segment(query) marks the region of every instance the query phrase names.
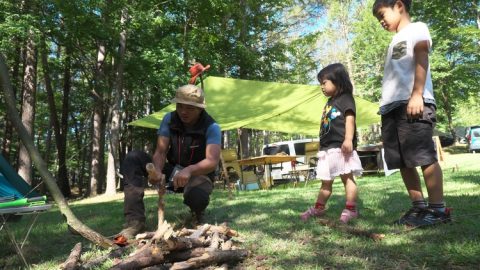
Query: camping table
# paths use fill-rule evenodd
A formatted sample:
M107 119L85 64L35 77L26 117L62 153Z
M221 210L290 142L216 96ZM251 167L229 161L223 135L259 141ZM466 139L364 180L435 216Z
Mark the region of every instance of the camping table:
M39 214L50 209L53 206L50 204L46 204L42 205L38 205L20 207L0 208L0 231L5 230L17 253L21 258L26 267L29 268L26 260L23 254L22 249L37 219ZM7 222L8 220L7 214L18 215L34 214L33 220L31 221L25 236L20 245L15 238L14 234L10 229Z
M265 179L267 184L268 182L269 186L273 186L273 180L271 176L271 172L269 168L268 169L266 165L278 164L279 163L296 161L297 156L281 155L261 155L263 156L254 157L246 159L238 160L239 165L263 165L265 168L266 179Z

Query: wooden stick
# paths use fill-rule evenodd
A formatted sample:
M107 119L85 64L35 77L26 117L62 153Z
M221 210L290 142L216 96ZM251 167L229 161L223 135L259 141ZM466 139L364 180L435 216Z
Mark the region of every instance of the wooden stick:
M156 172L154 163L149 163L146 165L146 169L148 174L148 178L149 182L155 185L160 185L157 187L158 197L159 195L158 202L158 224L157 228L161 227L164 221L164 209L165 205L164 203L163 196L165 193L165 178L161 177L160 183L156 182L157 181L159 177Z

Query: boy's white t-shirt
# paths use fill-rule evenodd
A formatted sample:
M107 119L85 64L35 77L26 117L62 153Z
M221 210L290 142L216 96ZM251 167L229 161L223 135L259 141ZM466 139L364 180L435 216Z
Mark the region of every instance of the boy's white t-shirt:
M408 101L413 90L415 71L415 67L414 48L417 43L425 40L429 42L429 49L432 45L432 40L427 25L421 22L415 22L407 25L399 32L394 35L388 49L388 52L385 60L384 75L382 83L382 96L380 102L380 107L399 101ZM426 76L425 88L423 94L424 99L434 101L433 88L429 65Z

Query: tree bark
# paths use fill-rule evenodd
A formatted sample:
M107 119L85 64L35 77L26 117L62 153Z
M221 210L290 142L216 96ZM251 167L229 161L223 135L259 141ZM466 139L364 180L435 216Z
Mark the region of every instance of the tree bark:
M99 184L99 180L101 175L101 164L104 160L103 157L103 153L101 152L103 117L103 107L102 92L104 91L99 91L101 87L101 80L104 79L103 73L105 62L105 46L99 45L97 53L97 64L95 72L95 76L94 91L97 95L95 102L95 106L94 111L92 117L92 133L91 164L91 168L89 192L89 196L96 196L100 188Z
M53 90L52 88L50 74L48 59L48 52L46 44L45 37L42 37L41 46L41 58L45 83L45 88L47 95L47 100L50 113L50 118L53 128L58 156L58 161L57 182L64 196L69 197L71 193L67 175L66 158L66 137L67 125L65 117L65 113L68 116L68 95L70 87L69 57L67 56L64 75L64 95L63 102L67 104L63 104L62 115L62 127L60 124L57 113Z
M126 27L126 22L128 18L128 13L126 8L122 9L121 22L121 26L123 29L120 34L118 54L116 65L116 75L114 89L114 100L110 128L110 137L109 158L107 176L106 194L116 194L116 172L118 171L119 163L119 158L121 123L121 116L120 109L123 92L124 60L126 49L127 34L125 29Z
M66 154L67 150L68 119L70 112L70 108L69 104L71 88L71 50L68 44L65 48L65 61L64 65L63 88L63 92L62 109L60 125L60 136L57 147L58 153L58 157L59 165L57 178L61 188L63 195L69 197L71 194L71 190L69 182Z
M37 69L37 52L36 45L34 41L34 32L30 27L26 48L26 55L23 84L23 91L21 120L26 129L28 135L33 139L34 122L35 114L36 91ZM19 152L18 169L18 173L27 183L32 184L32 161L24 144L21 143Z
M2 154L5 159L10 163L11 157L10 157L13 134L13 126L10 120L6 116L5 123L5 129L3 137L2 146ZM22 48L20 45L19 38L15 38L14 40L16 44L16 48L15 59L14 64L12 70L12 75L13 81L12 86L14 98L15 96L16 98L18 86L14 82L16 82L19 75L20 64L22 57Z
M9 117L17 130L19 136L36 166L47 187L58 206L60 211L67 218L67 224L85 238L102 247L109 247L113 245L112 241L104 237L83 224L74 214L69 207L65 198L56 184L54 178L48 170L47 165L36 148L31 138L21 120L16 109L15 103L16 104L8 74L8 70L3 55L0 55L0 78L2 85Z

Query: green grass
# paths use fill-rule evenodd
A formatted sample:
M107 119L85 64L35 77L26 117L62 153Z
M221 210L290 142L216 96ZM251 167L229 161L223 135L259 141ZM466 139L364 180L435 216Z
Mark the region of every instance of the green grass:
M426 229L406 230L402 227L390 225L410 206L399 173L384 177L380 175L367 175L358 179L361 217L350 226L372 232L385 234L385 238L377 243L366 237L356 236L324 226L313 220L303 223L297 216L313 203L320 186L319 181L313 181L306 187L302 184L298 188L282 187L264 191L235 192L232 200L228 200L228 192L215 189L207 214L207 221L212 224L226 221L234 229L240 232L239 246L250 250L252 254L240 266L245 269L441 269L477 269L480 264L480 210L478 206L480 201L480 154L446 155L447 159L443 164L445 182L444 186L447 205L453 208L454 223ZM103 252L79 236L70 234L57 208L42 214L24 247L24 253L33 269L56 269L68 256L76 242L84 243L84 258L94 257ZM70 203L76 216L93 229L108 237L120 231L123 221L123 210L122 193L112 197L103 196ZM22 264L16 255L5 233L0 233L0 269L20 268ZM169 222L179 224L187 213L187 209L183 206L181 195L168 195L166 199L166 218ZM344 205L344 193L341 181L337 180L334 185L334 192L329 202L328 219L337 220ZM148 228L154 231L156 224L156 195L150 191L146 197ZM24 217L20 222L9 223L17 239L21 237L29 218ZM112 264L107 263L100 269L106 269ZM458 171L452 171L458 164Z

